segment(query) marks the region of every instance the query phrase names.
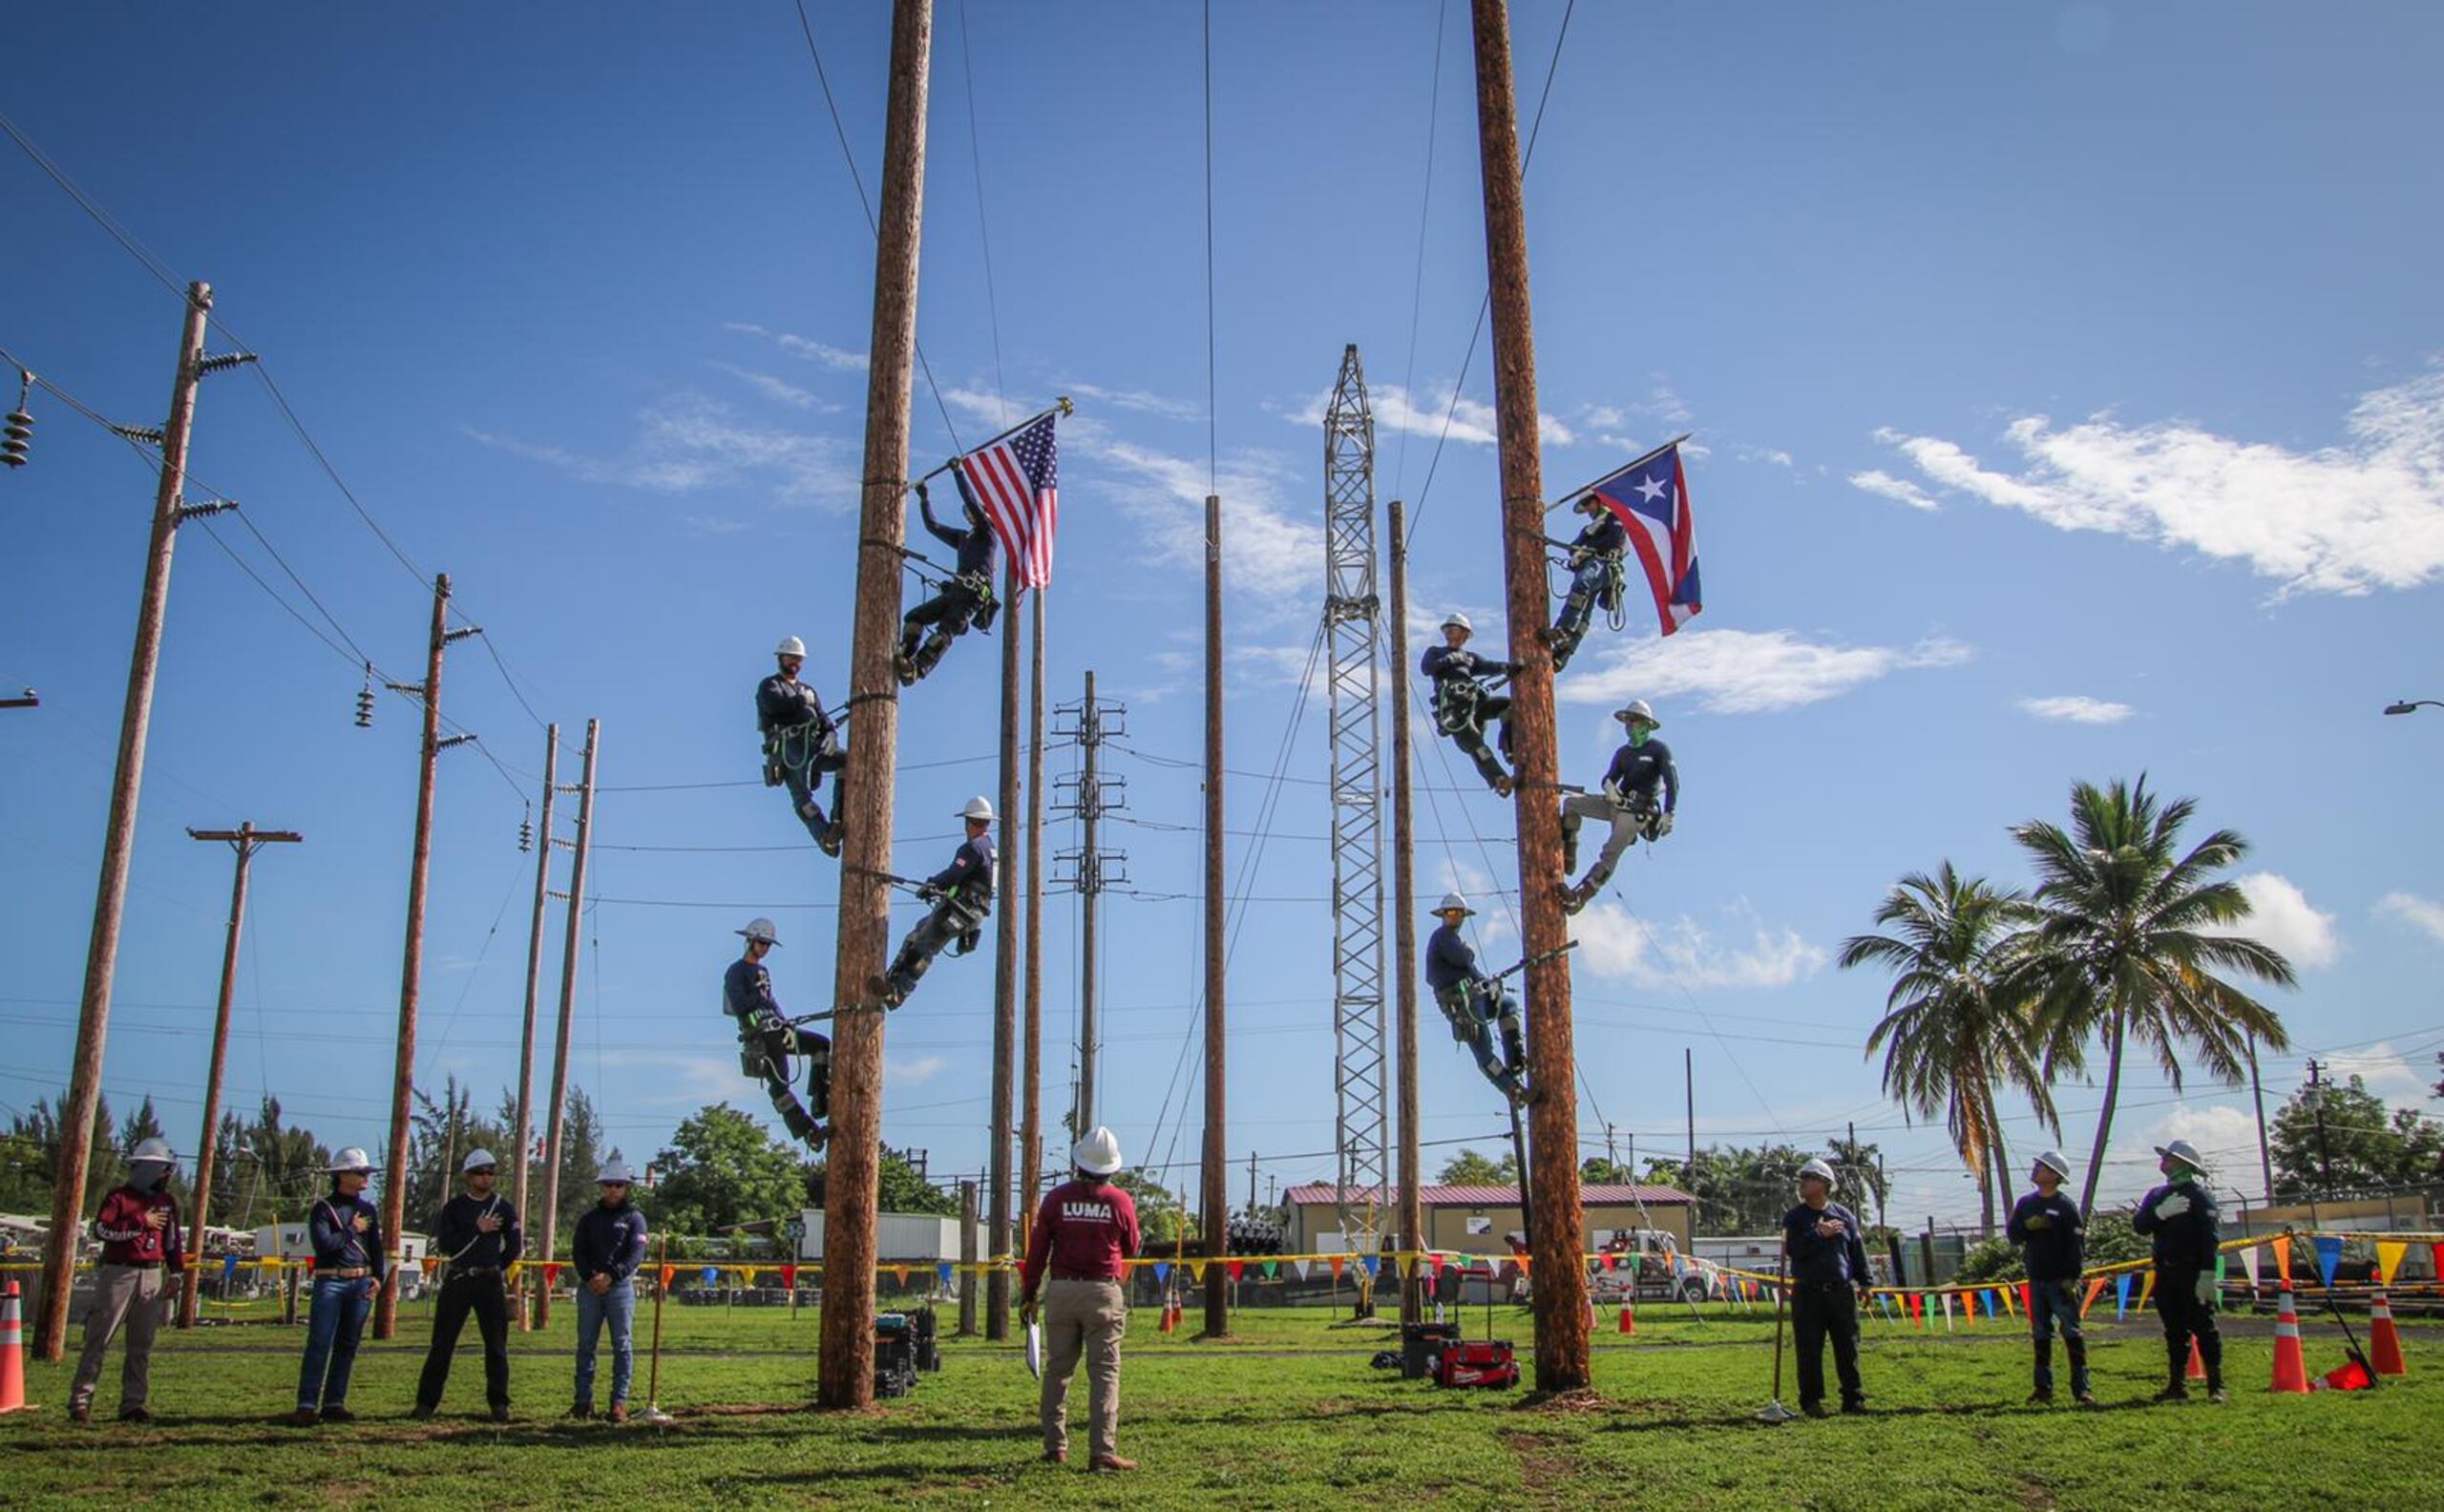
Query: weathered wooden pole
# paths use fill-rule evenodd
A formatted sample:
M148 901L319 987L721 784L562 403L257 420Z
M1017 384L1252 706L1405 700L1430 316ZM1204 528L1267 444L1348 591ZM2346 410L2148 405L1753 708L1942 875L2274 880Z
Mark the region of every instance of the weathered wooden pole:
M876 250L850 696L855 725L842 799L848 836L841 872L833 1001L843 1010L835 1024L832 1141L829 1146L817 1405L835 1410L862 1410L873 1401L875 1258L884 1024L873 979L881 974L888 945L898 686L893 663L901 606L905 502L923 185L925 121L932 20L931 0L895 0Z
M579 965L585 875L590 850L590 833L599 750L599 720L589 720L583 752L578 818L574 839L553 1063L547 1105L547 1126L541 1237L537 1257L548 1265L557 1249L560 1174L564 1148L566 1095L576 992ZM548 1283L537 1290L534 1317L537 1327L548 1324L551 1297Z
M1221 509L1218 494L1206 499L1206 706L1204 806L1204 869L1205 1124L1202 1155L1203 1222L1206 1255L1205 1321L1203 1336L1217 1339L1229 1336L1229 1290L1221 1257L1228 1250L1228 1198L1225 1170L1226 1100L1226 886L1225 873Z
M547 724L542 780L543 793L526 977L514 1136L516 1167L514 1206L522 1222L531 1225L535 1216L528 1208L530 1174L534 1166L531 1097L536 1024L547 917L557 786L558 724ZM526 1296L528 1274L540 1275L540 1267L520 1267L515 1319L520 1332L534 1326Z
M1577 1148L1573 1033L1566 921L1554 884L1562 877L1552 666L1538 647L1549 609L1532 326L1520 160L1506 0L1471 0L1493 344L1508 646L1526 666L1512 681L1509 718L1517 798L1519 909L1528 964L1524 982L1528 1043L1535 1218L1532 1227L1536 1385L1545 1392L1583 1389L1591 1379Z
M1024 934L1022 1052L1017 1248L1022 1251L1028 1240L1042 1176L1041 1123L1043 942L1042 937L1043 784L1043 779L1045 717L1045 590L1034 593L1030 624L1027 767L1025 783L1026 826L1024 838L1026 910Z
M1022 617L1013 611L1004 627L1001 648L1000 777L997 813L1000 834L996 892L1001 906L996 923L993 1040L990 1099L991 1144L987 1177L988 1255L997 1260L1010 1252L1012 1227L1012 1140L1019 977L1018 952L1019 746ZM997 1267L986 1280L985 1337L998 1341L1008 1338L1010 1316L1010 1274ZM1005 597L1015 605L1021 594L1015 567L1005 574Z
M1398 1075L1397 1106L1401 1248L1417 1254L1425 1249L1420 1147L1417 907L1414 886L1405 536L1404 506L1395 499L1388 508L1389 673L1392 729L1393 858ZM1422 1263L1413 1262L1402 1280L1401 1319L1404 1324L1423 1321L1424 1288Z

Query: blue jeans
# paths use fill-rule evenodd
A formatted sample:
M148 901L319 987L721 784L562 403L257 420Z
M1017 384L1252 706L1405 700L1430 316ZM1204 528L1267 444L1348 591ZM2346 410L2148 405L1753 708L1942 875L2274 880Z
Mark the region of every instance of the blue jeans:
M2054 1385L2050 1346L2058 1323L2072 1369L2072 1389L2075 1395L2085 1395L2091 1389L2080 1316L2079 1281L2032 1282L2028 1292L2030 1320L2036 1353L2034 1386L2039 1393L2050 1393Z
M307 1340L299 1378L298 1405L303 1410L328 1409L345 1406L357 1346L369 1311L376 1282L369 1278L318 1277L312 1281Z
M578 1405L592 1406L598 1337L607 1321L611 1334L612 1371L611 1406L623 1405L628 1397L633 1372L632 1326L635 1309L635 1294L631 1281L619 1278L600 1296L580 1283L577 1292L578 1323L575 1400Z

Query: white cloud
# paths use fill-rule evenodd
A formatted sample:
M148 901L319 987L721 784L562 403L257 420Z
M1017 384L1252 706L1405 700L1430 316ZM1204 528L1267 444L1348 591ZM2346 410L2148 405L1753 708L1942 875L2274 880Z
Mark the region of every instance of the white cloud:
M628 450L619 456L589 456L562 447L462 427L465 434L482 444L563 470L588 482L683 494L719 487L769 485L775 497L787 502L823 501L843 510L855 504L858 482L856 464L849 444L838 439L759 426L738 420L727 405L700 394L682 392L645 409L638 417L639 430Z
M1767 927L1743 901L1727 910L1735 923L1722 938L1688 915L1652 926L1611 901L1598 901L1579 916L1571 932L1580 942L1588 969L1596 976L1624 978L1643 986L1679 985L1684 988L1780 988L1820 972L1829 960L1828 952L1791 930Z
M1150 414L1169 419L1190 420L1202 418L1206 411L1201 405L1134 389L1115 389L1073 379L1063 385L1074 398L1117 410Z
M2438 941L2444 941L2444 904L2399 891L2387 893L2376 905L2377 912L2406 922Z
M2313 968L2328 966L2339 956L2340 945L2333 914L2313 908L2300 888L2283 876L2267 872L2242 874L2236 881L2251 906L2251 914L2232 926L2208 932L2250 936L2284 954L2295 966Z
M1932 637L1907 647L1844 647L1807 642L1790 631L1753 632L1728 629L1686 631L1671 637L1633 642L1611 652L1601 663L1561 684L1560 698L1567 704L1610 704L1631 697L1695 696L1706 712L1755 713L1788 709L1829 699L1897 671L1957 666L1972 658L1971 648L1949 638Z
M943 1056L926 1055L904 1058L887 1055L884 1075L886 1081L905 1085L916 1085L930 1080L947 1067L948 1061Z
M1940 502L1907 480L1895 477L1880 470L1867 470L1849 474L1848 480L1854 487L1923 511L1938 511L1941 507Z
M2444 577L2444 369L2363 394L2346 419L2347 442L2308 452L2221 436L2184 421L2128 426L2105 414L2057 429L2045 414L2018 417L2002 433L2025 464L2019 472L1991 470L1952 441L1880 430L1875 438L1906 455L1936 488L2021 511L2066 531L2099 531L2240 562L2283 584L2282 591L2362 595L2377 589L2411 589Z
M2099 1189L2099 1206L2130 1202L2161 1181L2156 1147L2178 1139L2188 1140L2208 1163L2212 1185L2222 1191L2244 1190L2255 1195L2263 1185L2259 1170L2257 1129L2253 1112L2238 1103L2202 1101L2180 1102L2142 1129L2134 1128L2126 1115L2117 1120ZM2071 1146L2075 1168L2084 1158L2095 1128L2092 1116L2066 1121L2064 1143Z
M742 381L768 399L810 411L837 412L840 407L823 400L811 392L790 384L774 375L759 372L724 362L712 362L710 366Z
M866 353L834 346L825 343L790 333L772 331L752 323L726 322L725 329L769 340L784 350L835 371L865 371L870 365Z
M1464 396L1455 401L1449 385L1431 394L1413 394L1401 385L1369 386L1368 396L1378 434L1404 432L1428 437L1443 437L1447 423L1449 441L1480 447L1495 445L1497 416L1493 405ZM1330 388L1316 392L1299 410L1284 414L1292 423L1310 428L1321 428L1333 394ZM1539 412L1539 435L1544 444L1561 446L1576 444L1578 433L1553 414Z
M2037 718L2091 724L2110 724L2125 721L2137 711L2129 704L2083 696L2052 696L2037 698L2025 698L2019 701L2019 707Z
M1322 528L1292 514L1285 503L1289 473L1284 462L1270 453L1239 452L1225 460L1216 476L1204 459L1178 456L1127 441L1096 437L1085 449L1091 460L1146 486L1126 493L1122 507L1137 519L1158 562L1203 572L1205 560L1204 499L1213 491L1223 499L1224 567L1228 588L1275 600L1321 602L1324 551Z
M2321 1059L2332 1078L2342 1081L2355 1075L2362 1079L2370 1092L2393 1101L2418 1106L2433 1091L2433 1084L2391 1041L2380 1041L2355 1053L2334 1054Z
M1763 463L1788 470L1795 470L1795 460L1790 452L1782 449L1757 447L1741 444L1734 448L1734 456L1739 461Z

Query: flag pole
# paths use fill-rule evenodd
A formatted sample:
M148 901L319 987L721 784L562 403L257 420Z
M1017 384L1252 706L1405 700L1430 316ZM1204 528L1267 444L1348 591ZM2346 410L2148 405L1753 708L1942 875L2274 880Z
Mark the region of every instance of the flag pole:
M1692 439L1694 432L1685 432L1609 471L1591 483L1565 492L1558 496L1556 502L1546 506L1545 513L1549 514L1572 498L1585 493L1595 483L1634 467L1658 455L1662 452Z
M1075 405L1068 396L1059 396L1052 407L1032 416L981 442L967 452L959 453L915 480L920 484L953 468L966 456L981 451L1049 416L1058 415L1067 417L1074 414Z

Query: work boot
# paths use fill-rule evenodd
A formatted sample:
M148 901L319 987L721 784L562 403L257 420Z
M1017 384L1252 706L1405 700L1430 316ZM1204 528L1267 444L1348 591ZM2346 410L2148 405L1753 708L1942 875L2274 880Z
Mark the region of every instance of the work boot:
M506 1424L511 1420L510 1408L504 1404L491 1407L488 1415L489 1420L495 1424Z
M316 1426L319 1419L315 1409L308 1407L299 1407L287 1419L290 1425L301 1428L310 1428Z
M1806 1401L1801 1404L1801 1413L1810 1418L1821 1419L1829 1418L1831 1414L1822 1401Z
M829 823L817 838L818 847L826 855L836 858L842 853L845 837L845 824L836 819Z
M629 1412L625 1403L614 1403L608 1412L608 1420L614 1424L624 1424L629 1419Z
M1840 1409L1842 1414L1847 1416L1865 1416L1868 1414L1868 1408L1864 1398L1852 1398L1844 1401Z
M907 994L895 977L887 974L877 974L869 980L868 989L883 1009L895 1009L904 1001Z
M321 1415L323 1422L343 1424L356 1421L356 1415L343 1406L334 1405L326 1408Z
M2208 1399L2212 1404L2223 1405L2228 1403L2228 1396L2225 1391L2220 1386L2214 1386L2209 1389Z
M2097 1405L2097 1399L2090 1389L2081 1388L2075 1391L2074 1399L2075 1403L2083 1407L2093 1407Z
M1136 1461L1125 1459L1115 1454L1104 1454L1092 1458L1089 1467L1092 1472L1127 1472L1139 1468Z
M117 1420L123 1423L143 1424L154 1421L153 1416L144 1407L137 1406L120 1412L117 1416Z
M2184 1401L2189 1400L2189 1395L2183 1380L2177 1378L2172 1380L2151 1399L2160 1403Z
M68 1416L71 1422L83 1423L90 1423L92 1415L90 1404L73 1404L68 1411Z
M2051 1388L2037 1388L2031 1393L2026 1404L2035 1406L2051 1406L2054 1400L2054 1396Z
M1065 1464L1067 1458L1066 1449L1048 1449L1043 1452L1043 1461L1052 1464Z
M594 1409L590 1402L578 1402L573 1405L566 1416L572 1419L590 1419L594 1415Z
M1595 889L1583 883L1575 886L1566 883L1556 884L1558 900L1567 915L1575 915L1592 899Z

